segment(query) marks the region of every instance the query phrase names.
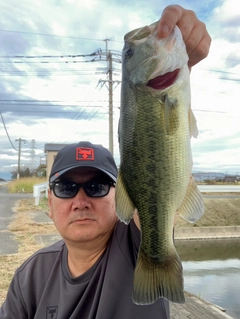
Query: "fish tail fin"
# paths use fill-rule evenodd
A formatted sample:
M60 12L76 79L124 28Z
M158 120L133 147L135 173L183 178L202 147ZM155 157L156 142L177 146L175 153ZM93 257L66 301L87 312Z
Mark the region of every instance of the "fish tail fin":
M172 302L177 303L185 303L183 282L182 263L175 249L172 253L172 255L165 260L154 262L145 257L144 253L140 249L138 256L137 262L134 274L133 299L133 302L140 305L144 305L151 304L161 297L165 298Z

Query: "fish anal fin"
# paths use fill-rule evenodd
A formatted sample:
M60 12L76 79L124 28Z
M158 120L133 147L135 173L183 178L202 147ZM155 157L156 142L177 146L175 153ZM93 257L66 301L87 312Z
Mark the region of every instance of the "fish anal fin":
M118 218L122 221L127 224L129 223L133 216L135 207L132 202L126 190L126 188L123 181L120 169L118 176L116 184L116 193L115 197L116 201L116 211Z
M204 203L202 195L198 188L196 183L192 177L191 176L189 183L186 194L181 206L178 210L180 216L191 223L195 222L201 218L204 212Z
M177 303L185 303L183 281L182 264L180 259L175 249L169 257L165 260L163 259L159 262L153 262L146 258L144 254L140 249L134 274L133 298L133 302L139 305L146 305L151 304L155 302L162 297L167 299L172 302Z

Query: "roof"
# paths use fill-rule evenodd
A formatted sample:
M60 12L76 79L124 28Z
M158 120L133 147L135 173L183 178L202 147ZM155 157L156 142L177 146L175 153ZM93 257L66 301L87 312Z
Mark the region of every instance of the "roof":
M51 151L58 151L60 150L65 146L69 144L58 144L52 143L48 143L44 145L44 151L45 153Z

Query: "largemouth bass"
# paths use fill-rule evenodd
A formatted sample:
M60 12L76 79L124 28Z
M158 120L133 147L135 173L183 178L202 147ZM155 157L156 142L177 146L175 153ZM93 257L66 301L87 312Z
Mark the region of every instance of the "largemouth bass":
M133 293L133 301L137 304L150 304L155 302L158 298L163 297L173 302L184 303L184 293L182 265L173 242L173 232L176 212L189 221L194 222L202 216L204 210L203 199L192 177L192 160L190 138L198 134L196 122L190 106L190 89L189 70L187 65L188 57L180 30L176 27L166 39L157 39L157 23L128 32L124 38L125 42L122 55L122 84L120 118L119 125L120 167L116 188L116 204L117 214L120 220L129 223L136 208L139 216L141 228L141 242L134 274Z

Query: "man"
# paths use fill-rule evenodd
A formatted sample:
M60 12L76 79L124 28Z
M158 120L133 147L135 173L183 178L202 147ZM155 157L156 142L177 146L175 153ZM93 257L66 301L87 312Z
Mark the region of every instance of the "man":
M53 164L49 180L49 199L50 215L63 239L51 246L40 250L23 263L16 272L10 285L7 297L0 310L0 318L16 319L33 318L38 319L49 318L58 319L93 318L109 319L152 318L165 319L169 318L169 306L167 300L160 298L156 303L146 306L135 305L132 301L133 274L140 241L139 225L137 215L128 226L118 221L115 210L115 184L117 176L117 168L113 158L109 151L101 146L85 142L80 142L76 144L71 144L60 150ZM193 12L174 5L166 8L159 23L158 33L160 37L167 36L176 23L183 32L183 37L186 42L189 58L189 68L195 64L207 55L211 40L203 23L198 20Z

